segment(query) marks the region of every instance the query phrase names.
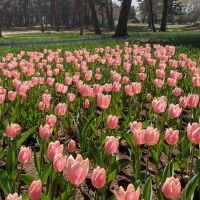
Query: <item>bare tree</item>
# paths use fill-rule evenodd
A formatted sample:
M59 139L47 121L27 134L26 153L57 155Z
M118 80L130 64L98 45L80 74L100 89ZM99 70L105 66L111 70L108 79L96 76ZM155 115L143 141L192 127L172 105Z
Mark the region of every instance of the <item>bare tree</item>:
M167 16L168 2L168 0L163 0L163 10L161 22L160 30L158 31L164 31L162 32L166 31Z

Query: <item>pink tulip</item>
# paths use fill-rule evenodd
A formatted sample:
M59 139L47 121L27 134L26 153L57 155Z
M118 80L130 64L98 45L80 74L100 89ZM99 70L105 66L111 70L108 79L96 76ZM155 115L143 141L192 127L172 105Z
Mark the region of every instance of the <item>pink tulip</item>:
M179 104L173 105L175 104L170 104L168 110L168 114L169 114L171 118L175 118L179 117L182 112L182 109Z
M130 96L133 96L134 95L134 91L133 90L132 85L126 85L125 88L125 93Z
M64 157L62 153L59 153L55 155L53 161L53 167L55 171L59 172L63 171L66 166L67 157L65 155Z
M104 85L104 89L107 93L108 92L112 91L113 85L111 84L106 84Z
M137 82L135 82L131 84L132 86L132 87L134 94L139 94L140 93L142 88L142 84Z
M69 144L68 142L67 150L68 152L73 153L76 149L76 142L74 140L70 140Z
M16 88L16 90L17 94L21 95L26 94L26 93L28 89L27 85L25 84L19 83Z
M116 153L118 149L119 145L119 139L114 137L115 136L109 136L111 137L107 136L105 142L105 148L107 153L110 154Z
M2 104L5 100L5 95L4 94L0 94L0 104Z
M134 121L132 124L130 121L130 128L133 134L134 131L142 130L142 124L143 123L139 122Z
M187 127L187 136L190 141L195 144L199 144L200 142L200 125L197 123L192 123L192 125L189 123Z
M158 99L155 99L152 101L152 105L153 111L157 113L161 113L165 112L166 106L167 108L167 103L165 99L163 98L156 98Z
M179 103L182 107L186 107L187 105L187 101L188 103L187 98L188 97L180 97L179 102Z
M178 95L179 97L182 91L181 88L176 88L173 90L173 94L178 97Z
M50 127L48 124L45 124L44 127L41 125L40 124L39 130L39 134L41 138L46 139L47 139L52 135L53 129L51 128Z
M151 101L152 97L152 96L149 92L146 97L147 101Z
M125 76L124 76L122 80L123 84L127 84L129 81L129 77Z
M85 99L83 103L83 107L87 109L90 105L90 103L89 99Z
M10 138L12 138L17 137L15 136L21 133L21 127L17 124L12 124L12 123L9 125L7 125L6 130L6 136Z
M199 87L200 85L200 77L199 76L197 77L193 77L192 80L193 84L195 87Z
M8 98L10 101L14 101L16 97L17 93L12 91L8 91Z
M154 81L154 85L158 88L162 88L164 84L164 81L160 79L155 79Z
M145 129L139 130L135 129L133 132L133 138L136 144L141 145L145 143L144 136Z
M89 167L89 162L88 157L85 161L79 153L76 158L75 160L72 156L71 154L67 159L66 168L66 174L69 181L74 185L78 185L82 183L85 180L88 173Z
M175 80L177 79L168 78L167 80L167 84L170 86L175 86L177 81Z
M171 178L167 178L162 188L162 191L165 197L171 199L177 199L180 195L181 189L181 185L179 179L175 179L174 177L169 177Z
M140 73L139 76L140 80L143 81L146 79L147 75L144 73Z
M199 95L197 94L198 95L190 94L189 94L187 98L187 104L188 106L194 108L192 107L196 107L199 102Z
M121 87L121 84L117 82L114 82L113 85L113 91L116 92L120 91Z
M100 168L98 165L97 168L94 169L92 173L91 181L93 186L96 188L101 188L105 185L106 181L106 173L104 168Z
M51 95L49 94L45 94L45 92L42 96L42 102L45 104L49 104L51 100Z
M50 126L54 126L55 125L57 121L57 117L51 114L52 115L47 115L46 118L46 124L48 124Z
M124 190L122 186L120 186L119 190L119 194L117 194L114 190L114 195L116 199L117 200L139 200L140 196L140 189L139 187L136 191L135 189L133 185L134 184L129 184L126 191Z
M170 145L175 145L178 141L179 131L177 130L173 130L172 128L168 128L167 130L166 128L165 135L165 141Z
M22 147L20 147L20 151L18 155L18 161L23 164L25 164L29 162L32 156L32 152L30 148Z
M63 153L63 145L60 145L60 143L58 140L53 143L52 141L49 145L48 148L48 156L51 161L53 161L55 155L61 153Z
M18 194L16 193L12 194L14 195L10 194L6 197L6 200L22 200L22 196L18 196Z
M33 181L29 187L28 191L28 195L31 200L39 200L42 194L42 184L41 180L37 180L39 181Z
M110 106L111 96L112 95L107 95L101 94L102 95L98 95L97 98L97 106L101 108L101 109L105 109L108 108L109 104Z
M144 139L146 144L151 146L157 144L160 134L157 128L149 127L147 127L144 133Z
M67 96L67 98L69 102L73 102L75 99L75 94L71 93L68 93Z
M67 105L64 103L59 103L56 107L55 111L58 116L62 116L66 114L65 113L67 112Z
M109 114L107 121L107 125L109 129L116 129L118 125L118 117L110 115Z
M101 85L95 84L93 86L93 91L95 95L98 95L102 93L103 89L103 87Z

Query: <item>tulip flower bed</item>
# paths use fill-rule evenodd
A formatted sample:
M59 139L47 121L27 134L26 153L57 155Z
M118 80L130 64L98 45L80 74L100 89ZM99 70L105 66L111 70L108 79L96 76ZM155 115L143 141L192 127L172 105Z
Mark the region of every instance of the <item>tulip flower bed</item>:
M116 45L113 49L109 46L97 48L90 52L85 49L76 50L72 52L59 49L55 51L45 49L41 52L22 51L15 55L10 52L1 58L0 67L0 112L1 116L0 127L0 177L1 199L14 200L20 199L43 200L89 199L102 200L122 200L179 199L186 200L199 198L200 178L200 121L199 96L200 76L199 59L196 54L192 58L182 53L177 53L174 46L162 46L158 44L139 46L125 42L122 46Z

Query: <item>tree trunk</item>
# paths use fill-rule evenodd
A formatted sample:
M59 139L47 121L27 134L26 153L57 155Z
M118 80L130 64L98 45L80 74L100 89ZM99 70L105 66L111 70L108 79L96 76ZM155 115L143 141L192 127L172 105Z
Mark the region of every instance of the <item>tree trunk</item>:
M40 11L41 5L41 4L40 0L37 0L38 8L38 15L39 21L41 28L42 33L45 31L44 28L43 20L41 14L41 9Z
M110 28L113 29L114 29L114 22L113 17L113 13L112 0L110 0Z
M4 13L2 11L0 14L0 37L3 37L2 32L3 26L3 22L4 18L3 20L4 16Z
M158 31L162 31L165 32L166 30L167 15L168 1L169 0L163 0L163 10L161 22L160 30Z
M150 15L152 28L153 32L156 32L155 25L154 27L154 22L153 11L152 4L151 0L149 0L149 5Z
M88 1L90 6L92 16L93 24L95 30L95 34L97 35L101 35L101 31L99 25L97 16L95 7L94 2L94 0L90 0Z
M59 32L60 28L60 22L59 9L59 0L55 0L55 6L56 20L56 31Z
M88 23L88 9L87 0L86 0L84 6L84 18L85 28L88 29L89 29L87 25Z
M111 25L110 14L108 5L107 3L106 8L107 17L109 28Z
M28 0L24 0L24 11L25 25L27 29L29 25L29 21L28 10L28 2L29 4Z
M119 18L116 32L114 36L117 37L119 37L128 36L127 29L128 18L130 10L132 0L123 0L121 7L120 14Z
M83 19L84 15L83 17L84 13L83 15L84 5L84 0L81 0L79 6L80 4L80 24L81 26L80 31L80 35L83 35Z
M55 26L54 25L54 0L51 0L51 27Z

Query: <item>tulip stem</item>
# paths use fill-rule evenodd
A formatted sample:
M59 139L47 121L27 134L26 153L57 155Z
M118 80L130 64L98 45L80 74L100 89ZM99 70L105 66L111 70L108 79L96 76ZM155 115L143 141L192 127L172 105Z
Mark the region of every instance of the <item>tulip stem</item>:
M41 171L43 159L43 151L45 143L45 141L46 140L42 139L41 153L40 156L40 173L41 175Z
M18 195L20 195L21 184L20 183L20 179L23 167L23 164L21 164L20 170L18 178Z
M104 118L103 113L104 110L102 108L102 115L101 128L101 136L100 134L101 140L100 138L101 144L100 143L101 151L102 155L103 154L103 150L102 146L103 140L102 142L103 138L102 136L103 132L103 125L104 121L103 123Z
M172 161L171 160L171 150L172 146L170 144L169 146L168 158L168 162Z
M76 192L76 185L74 185L73 196L73 200L75 200Z
M52 186L53 172L53 160L52 162L51 169L50 182L50 187L49 194L50 200L53 199L52 196L52 188L53 190Z
M193 166L194 156L195 148L195 144L191 145L193 146L192 153L191 162L189 174L189 181L191 178Z
M146 168L145 178L145 182L147 180L148 166L149 159L150 149L148 145L147 157Z

